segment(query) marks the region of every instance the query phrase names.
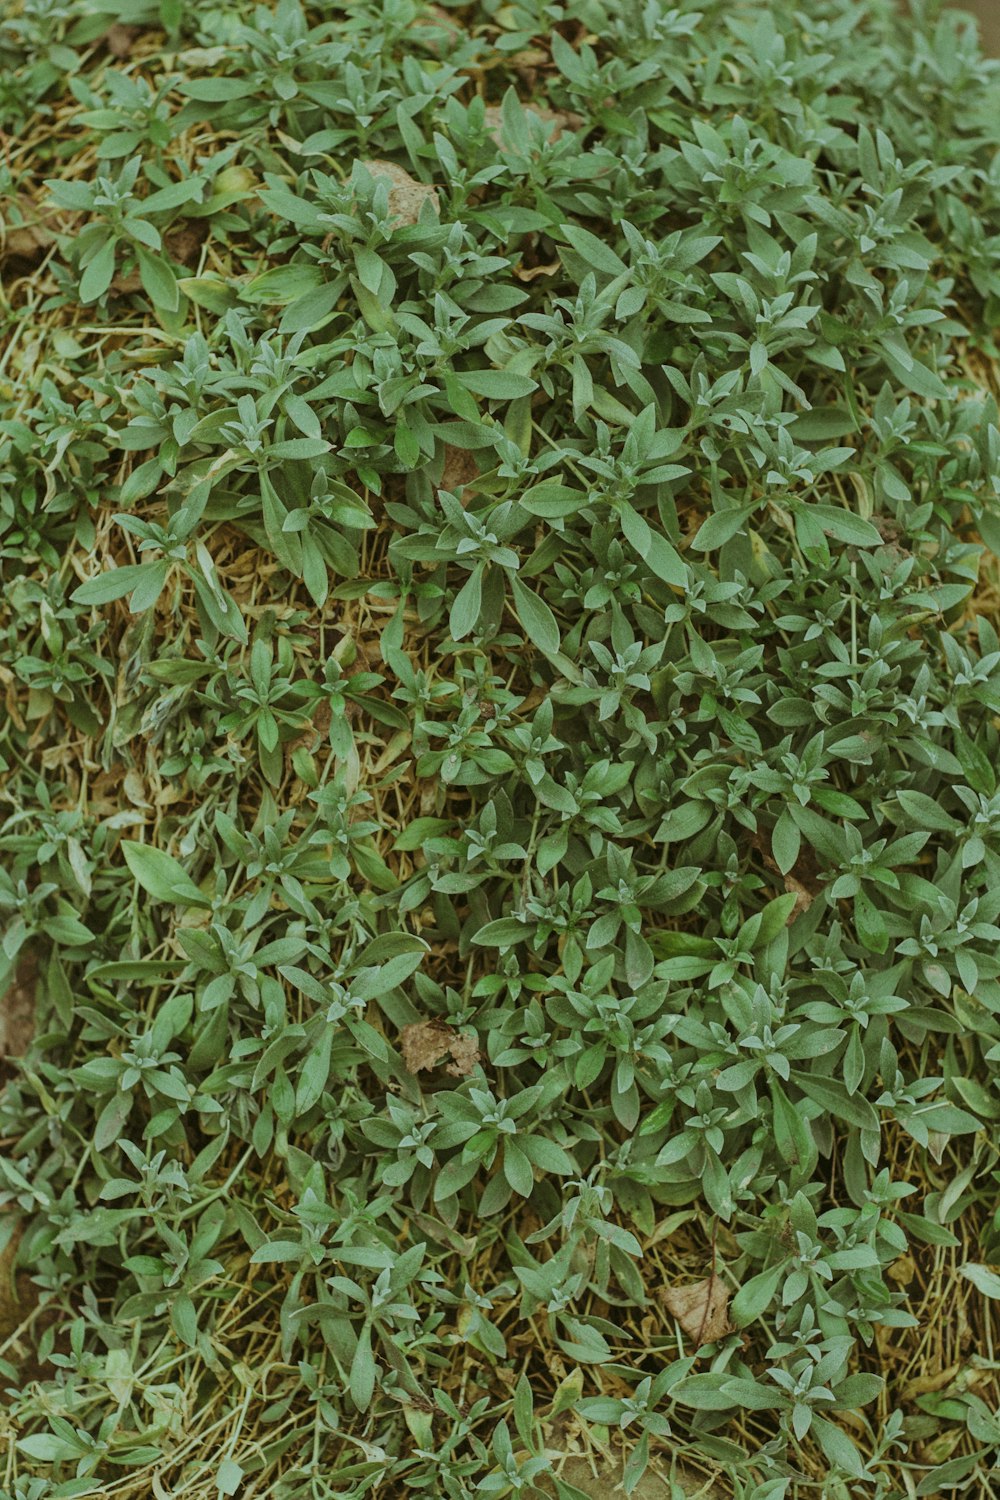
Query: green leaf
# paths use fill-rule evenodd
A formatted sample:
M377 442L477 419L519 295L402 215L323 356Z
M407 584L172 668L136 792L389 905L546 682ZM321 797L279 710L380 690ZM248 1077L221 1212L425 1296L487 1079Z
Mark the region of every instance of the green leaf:
M701 551L712 551L719 548L745 529L749 516L753 513L752 508L736 506L707 517L692 540L691 545L693 549Z
M501 918L486 924L474 934L473 941L483 946L510 947L526 940L531 930L529 926L515 918Z
M478 370L457 372L457 379L464 388L476 394L492 400L513 400L526 396L537 389L537 382L528 376L505 370Z
M564 1315L561 1320L562 1325L569 1337L557 1337L560 1348L573 1359L582 1363L601 1364L611 1359L611 1350L606 1339L599 1330L583 1320Z
M923 793L902 787L896 794L898 802L914 826L919 829L951 833L956 832L960 826L957 820L944 812L935 800Z
M155 309L160 309L170 312L176 311L179 305L179 293L177 281L171 268L163 257L142 248L137 248L136 253L142 285Z
M519 1138L518 1142L521 1150L530 1162L547 1173L559 1176L571 1176L578 1172L578 1167L570 1155L553 1141L542 1135L527 1135Z
M889 932L881 913L864 890L859 890L854 899L854 919L858 938L869 951L878 954L885 953L889 940Z
M300 1116L307 1114L319 1101L328 1081L330 1070L330 1057L333 1033L332 1028L326 1025L317 1044L307 1054L300 1072L295 1101L296 1114Z
M767 905L760 914L760 923L753 944L755 950L769 944L785 929L794 909L798 898L794 891L776 898Z
M511 574L510 580L515 608L519 619L527 634L527 639L546 655L555 655L560 649L560 632L554 616L546 602L523 584L516 574Z
M878 1117L871 1105L862 1096L849 1094L843 1083L836 1079L795 1071L792 1076L799 1089L810 1099L821 1106L823 1110L853 1127L868 1131L879 1131Z
M924 399L933 401L949 399L949 388L936 372L918 360L913 360L908 367L899 357L896 352L883 343L882 350L888 367L900 385Z
M453 600L449 616L449 628L453 639L459 640L472 633L479 619L482 601L483 564L478 564Z
M865 1474L864 1464L857 1447L845 1430L817 1414L813 1419L810 1431L816 1439L830 1463L856 1478L863 1478Z
M751 1410L769 1410L778 1409L788 1404L788 1398L774 1388L751 1380L738 1378L726 1380L723 1389L723 1394L728 1397L734 1406Z
M93 207L94 188L87 183L66 181L58 179L46 179L45 184L54 203L63 208L77 212L86 212Z
M990 1299L1000 1300L1000 1273L980 1263L968 1262L959 1267L960 1274L970 1281L983 1295Z
M216 315L222 317L237 301L237 291L220 277L208 271L205 275L195 277L187 276L178 278L177 283L179 291L198 307L202 307Z
M187 1347L194 1348L197 1344L198 1333L197 1318L197 1310L190 1294L182 1292L172 1299L170 1305L170 1323L175 1333Z
M909 1235L925 1243L955 1248L961 1243L950 1230L921 1215L897 1211L897 1217L901 1225Z
M132 1098L129 1093L120 1092L112 1095L98 1114L93 1130L93 1146L96 1151L104 1152L117 1142L131 1114Z
M53 1463L71 1460L77 1458L86 1450L82 1445L74 1443L50 1433L41 1433L18 1439L16 1445L19 1451L38 1462Z
M216 1476L216 1482L218 1493L223 1496L237 1495L243 1480L245 1470L234 1460L230 1458L224 1458L220 1464Z
M830 505L811 503L809 508L811 516L819 522L825 532L846 544L865 547L875 547L883 544L883 537L874 525L842 507Z
M71 596L73 602L84 605L100 605L108 603L139 590L141 598L147 597L151 588L157 584L156 598L162 590L170 565L167 560L154 563L121 566L97 575L78 587Z
M735 1409L737 1401L723 1390L727 1383L727 1377L721 1373L705 1373L691 1376L678 1382L670 1392L672 1399L680 1404L697 1410L726 1411Z
M605 276L616 277L627 273L628 267L607 244L591 232L578 225L562 224L559 230L560 235L583 257L589 267Z
M374 1391L376 1375L376 1366L371 1344L371 1335L370 1324L366 1321L359 1336L350 1369L349 1384L350 1395L357 1409L364 1412L370 1405Z
M686 589L688 582L687 568L671 544L661 535L651 530L646 521L626 502L620 502L618 507L623 533L638 555L658 578L675 588Z
M776 1295L778 1286L785 1271L784 1265L778 1265L751 1278L741 1286L731 1301L729 1310L732 1321L737 1328L745 1327L768 1311Z
M422 848L427 839L437 837L447 832L452 826L452 819L437 817L418 817L411 820L394 841L392 846L395 851L410 852Z
M253 96L257 86L254 81L216 76L185 80L180 86L180 92L187 97L201 102L229 102Z
M454 1196L471 1181L479 1169L479 1160L475 1158L464 1159L460 1156L447 1162L437 1175L434 1190L434 1201L440 1202Z
M885 1381L882 1377L866 1373L857 1373L849 1376L836 1387L837 1407L853 1410L877 1400L885 1388Z
M822 442L845 436L857 430L857 424L851 411L845 407L830 406L826 407L813 407L810 411L797 413L788 429L797 442Z
M780 815L772 832L771 848L773 856L781 873L786 876L797 863L801 845L801 836L799 828L786 808Z
M109 288L115 273L115 253L116 243L113 238L109 238L94 257L88 263L82 274L80 282L80 298L83 303L90 303L99 299Z
M166 583L172 565L169 558L142 566L142 575L138 580L129 600L130 611L135 614L141 613L155 605L161 594Z
M260 1244L253 1252L251 1259L252 1264L272 1264L298 1261L302 1255L302 1247L298 1242L275 1240Z
M164 471L162 463L158 457L137 466L122 485L119 497L120 505L129 506L146 497L155 490L158 482Z
M140 886L158 901L176 905L208 908L212 905L177 860L154 846L131 841L122 841L122 848L127 865Z
M513 1139L509 1137L505 1140L503 1160L504 1174L511 1187L522 1197L530 1197L534 1184L532 1168L527 1158Z

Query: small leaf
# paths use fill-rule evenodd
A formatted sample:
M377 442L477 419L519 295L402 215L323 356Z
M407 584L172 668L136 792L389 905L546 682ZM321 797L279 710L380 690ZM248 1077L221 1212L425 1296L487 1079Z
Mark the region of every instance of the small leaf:
M802 1092L809 1098L820 1105L823 1110L850 1125L863 1130L877 1131L879 1127L878 1117L871 1105L862 1097L850 1095L839 1080L806 1073L796 1072L792 1076Z
M370 1405L375 1386L376 1368L372 1350L370 1325L366 1321L359 1336L351 1366L349 1380L349 1388L352 1399L358 1410L365 1411Z
M460 640L472 633L478 621L482 605L483 566L478 564L453 600L449 616L449 628L453 639Z
M643 517L626 502L620 502L619 513L624 534L636 552L656 576L673 587L683 589L687 587L688 575L686 566L672 545L660 534L652 530Z
M115 271L115 240L109 238L83 271L80 282L80 297L83 304L97 301L110 287Z
M693 549L701 551L714 551L745 529L748 518L752 511L745 507L734 507L707 517L692 540L691 545Z
M301 1116L306 1114L318 1103L327 1084L330 1070L330 1057L333 1034L332 1026L326 1025L318 1042L307 1054L302 1066L296 1091L295 1105L296 1115Z
M501 918L485 925L474 934L473 941L481 945L505 948L526 940L530 929L526 924L514 918Z
M226 1458L220 1463L216 1478L218 1493L223 1496L231 1496L237 1494L244 1476L244 1469L231 1458Z
M991 1299L1000 1300L1000 1273L980 1263L966 1263L959 1268L960 1274L970 1281L985 1296Z

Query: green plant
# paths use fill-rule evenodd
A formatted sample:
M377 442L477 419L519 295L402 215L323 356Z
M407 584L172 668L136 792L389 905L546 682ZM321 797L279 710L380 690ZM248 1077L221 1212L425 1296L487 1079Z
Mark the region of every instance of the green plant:
M872 0L431 6L419 0L71 8L33 0L0 23L0 114L23 132L4 174L0 386L0 1203L1 1349L6 1486L20 1500L91 1494L310 1497L578 1495L564 1460L586 1443L637 1494L647 1467L717 1481L742 1500L881 1500L993 1491L998 1431L1000 940L1000 448L992 335L1000 308L997 75L955 13Z

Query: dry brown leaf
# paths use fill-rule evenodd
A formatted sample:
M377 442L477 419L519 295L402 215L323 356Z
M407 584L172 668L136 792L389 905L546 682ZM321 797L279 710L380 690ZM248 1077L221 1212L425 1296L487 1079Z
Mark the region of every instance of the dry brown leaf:
M466 504L465 496L461 495L464 488L471 485L479 476L479 469L471 452L445 444L444 453L444 463L440 483L440 488L457 496Z
M187 225L181 225L167 232L164 238L164 249L170 259L179 264L190 267L197 261L201 246L203 234L203 230ZM119 272L113 279L111 285L112 290L120 294L130 294L141 289L141 278L137 268L127 273Z
M450 1046L452 1061L446 1065L446 1072L453 1076L462 1077L469 1076L474 1070L480 1059L480 1055L476 1033L457 1033L455 1039Z
M433 186L420 182L395 163L380 159L359 160L373 177L387 179L390 185L388 203L390 216L398 226L411 226L418 222L423 203L429 200L436 214L439 210L439 197Z
M131 54L135 40L141 33L141 27L118 23L114 23L106 32L103 39L105 45L113 57L120 59L128 58Z
M139 771L133 767L128 770L124 777L122 786L125 796L132 805L141 808L147 808L151 806L147 793L145 783Z
M52 212L44 213L30 197L19 196L12 200L17 215L12 213L10 200L5 206L4 218L6 225L0 233L0 259L38 260L55 242L56 238ZM17 223L6 222L15 216L23 222Z
M886 1267L886 1275L899 1286L905 1286L912 1282L916 1274L916 1263L912 1255L907 1254L901 1257Z
M930 1394L943 1389L954 1381L960 1373L967 1374L960 1363L955 1363L944 1369L929 1371L908 1383L899 1393L900 1402L909 1402L922 1395Z
M438 806L438 794L440 784L435 780L428 778L417 783L419 790L419 811L421 816L435 816Z
M433 1019L405 1026L401 1033L403 1063L411 1074L434 1068L447 1056L452 1057L445 1070L453 1076L468 1076L474 1069L480 1057L477 1039L474 1033L463 1033L443 1020Z
M530 282L541 276L553 274L560 270L562 264L558 259L552 262L526 267L520 264L514 268L514 275L523 282Z
M402 1052L404 1064L411 1074L434 1067L449 1051L454 1029L437 1019L404 1026L401 1033Z
M535 92L540 70L546 66L549 60L549 53L543 48L528 48L512 55L510 61L525 87L525 91L530 94Z
M732 1331L728 1313L730 1294L718 1277L713 1274L709 1278L685 1285L666 1288L661 1293L662 1300L670 1313L674 1316L688 1338L698 1345L719 1340Z
M54 241L55 236L41 221L35 221L6 230L3 239L2 254L4 258L31 260L38 258Z
M793 921L802 913L809 910L817 893L811 890L796 877L793 872L783 876L786 893L795 893L796 899L789 921Z
M810 908L822 888L815 856L812 851L804 848L792 870L781 875L786 893L795 893L796 901L788 920L789 925ZM765 839L758 833L752 841L760 854L766 867L776 874L782 873Z
M633 1500L678 1500L679 1494L694 1500L724 1500L733 1493L731 1488L725 1490L702 1471L676 1460L670 1464L669 1477L660 1474L654 1459L631 1492ZM600 1456L582 1457L571 1453L561 1460L557 1471L561 1479L572 1485L588 1500L620 1500L623 1493L624 1463L619 1457L603 1451Z

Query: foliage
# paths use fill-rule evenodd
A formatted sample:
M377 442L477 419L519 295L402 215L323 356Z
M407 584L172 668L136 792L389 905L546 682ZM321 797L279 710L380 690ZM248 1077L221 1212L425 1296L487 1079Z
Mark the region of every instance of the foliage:
M625 1445L625 1490L672 1461L758 1500L988 1493L998 1442L1000 957L1000 636L984 547L1000 552L1000 445L988 333L1000 313L1000 86L960 17L901 19L889 0L615 0L264 5L26 1L0 22L0 122L22 142L6 155L0 497L0 851L0 988L35 983L35 1039L4 1065L0 1203L20 1312L3 1330L7 1493L22 1500L89 1495L580 1496L559 1473L565 1451ZM707 1277L713 1319L676 1321L660 1292Z

